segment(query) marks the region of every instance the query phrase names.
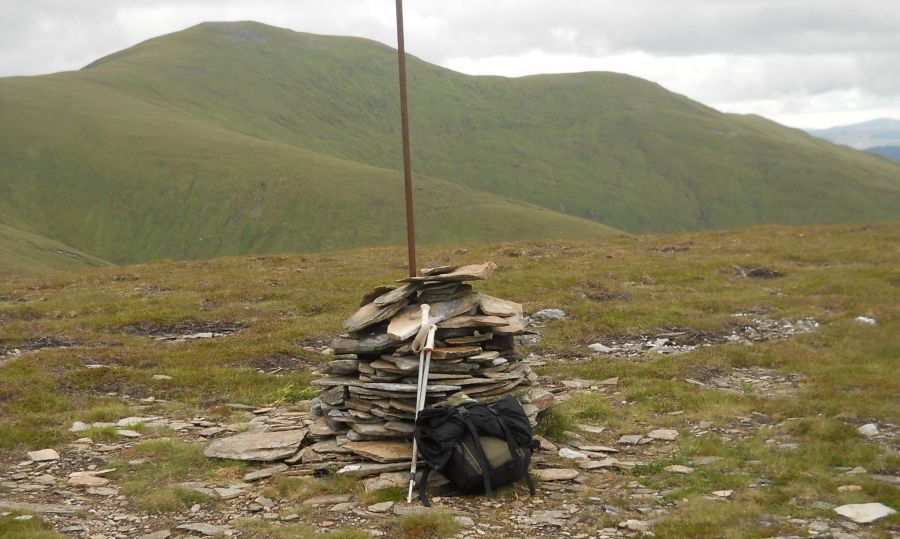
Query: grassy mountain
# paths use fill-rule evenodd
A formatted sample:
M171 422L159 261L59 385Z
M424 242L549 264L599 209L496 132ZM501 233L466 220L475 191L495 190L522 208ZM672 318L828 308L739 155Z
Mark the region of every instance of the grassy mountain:
M0 89L0 223L29 223L34 229L116 263L163 257L190 258L254 252L320 250L383 243L401 243L405 237L402 182L396 171L361 164L224 127L101 83L89 71L40 77L3 79ZM432 243L467 240L555 237L591 237L614 231L608 227L435 178L416 177L418 227L421 238Z
M808 130L811 134L838 144L842 144L859 149L867 149L878 146L900 145L900 119L880 118L864 122L816 130Z
M403 241L395 51L365 39L311 35L249 23L208 23L149 41L102 59L77 72L37 77L0 79L0 223L27 223L32 230L117 264L161 257L188 258L244 253L327 249ZM608 72L514 78L466 76L410 57L409 64L413 149L420 240L432 243L559 236L588 237L610 232L603 224L633 232L729 227L755 223L819 223L900 218L900 170L882 159L830 144L757 117L726 115L640 79Z

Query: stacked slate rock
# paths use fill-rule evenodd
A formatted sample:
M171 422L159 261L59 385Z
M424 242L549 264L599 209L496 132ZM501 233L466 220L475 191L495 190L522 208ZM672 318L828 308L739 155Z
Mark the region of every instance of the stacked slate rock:
M383 449L393 446L384 442L409 440L413 433L419 357L412 349L412 343L421 326L421 304L430 305L430 323L438 326L429 374L426 406L454 405L472 400L489 404L511 395L518 397L533 419L542 403L531 404L537 378L514 347L514 337L527 332L521 305L476 292L468 282L489 279L497 265L489 263L459 267L449 266L423 269L419 276L401 280L402 286L380 286L364 297L361 308L345 322L346 335L335 340L332 345L335 355L322 371L327 377L313 382L324 390L312 404L310 436L321 441L312 447L344 446Z

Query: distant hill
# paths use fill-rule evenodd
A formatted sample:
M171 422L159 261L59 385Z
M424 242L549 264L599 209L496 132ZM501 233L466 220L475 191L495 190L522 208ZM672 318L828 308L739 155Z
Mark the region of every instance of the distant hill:
M299 33L251 22L203 24L151 40L99 60L79 72L0 79L0 223L25 229L106 261L123 264L157 258L202 258L239 253L320 250L404 241L395 50L370 40ZM766 223L821 223L900 219L900 168L875 156L833 145L758 117L724 114L638 78L612 73L589 73L508 78L464 75L409 57L411 123L419 240L432 243L560 237L590 237L608 233L689 230Z
M900 161L900 146L877 146L875 147L867 148L866 151L887 157L894 160Z
M843 144L858 149L868 149L880 146L900 146L900 119L881 118L860 123L816 130L809 130L809 134L828 140L837 144Z

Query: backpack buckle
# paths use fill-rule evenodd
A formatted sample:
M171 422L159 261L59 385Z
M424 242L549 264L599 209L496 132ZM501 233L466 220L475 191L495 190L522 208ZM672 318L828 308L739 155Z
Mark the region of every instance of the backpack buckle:
M457 412L461 417L465 418L469 416L470 414L469 410L461 406L456 408Z

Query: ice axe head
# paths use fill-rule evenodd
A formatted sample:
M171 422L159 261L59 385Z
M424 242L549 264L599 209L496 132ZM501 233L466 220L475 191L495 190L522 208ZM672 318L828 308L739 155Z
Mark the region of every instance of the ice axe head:
M411 345L412 351L418 353L424 349L426 342L428 333L430 316L430 306L427 304L421 304L421 311L422 317L419 329Z
M435 333L436 333L437 325L431 325L428 332L424 349L425 349L426 353L430 355L433 351L434 347Z

